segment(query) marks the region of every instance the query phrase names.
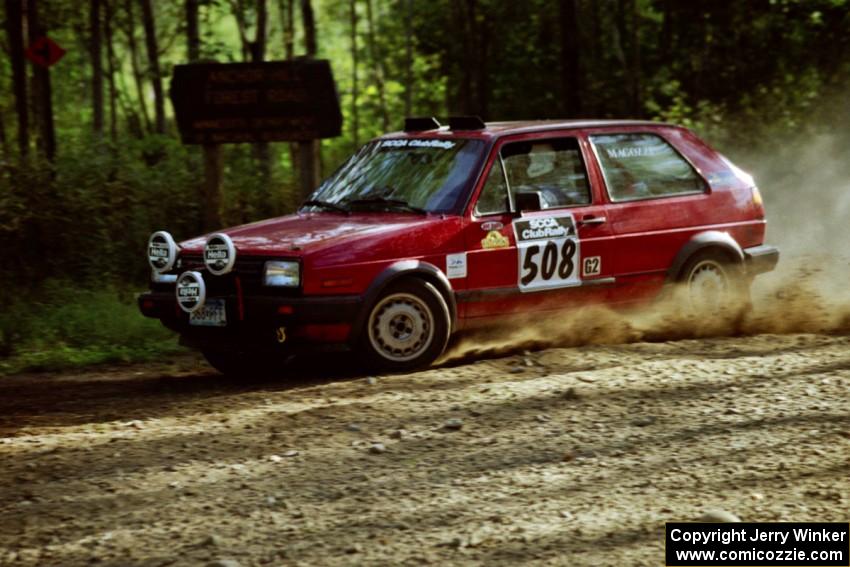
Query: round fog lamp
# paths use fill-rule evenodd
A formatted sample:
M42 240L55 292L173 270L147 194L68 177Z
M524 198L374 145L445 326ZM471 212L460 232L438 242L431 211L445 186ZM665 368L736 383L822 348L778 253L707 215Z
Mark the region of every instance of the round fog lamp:
M160 274L170 271L174 266L177 255L177 245L170 233L163 231L157 231L150 236L147 250L149 263L154 271Z
M204 250L204 262L208 270L215 275L223 275L229 272L233 269L236 258L236 249L232 241L228 235L219 233L210 236L207 240Z
M205 283L201 274L195 271L187 271L180 275L177 281L175 291L177 302L180 308L185 312L190 313L194 312L203 307L206 297Z

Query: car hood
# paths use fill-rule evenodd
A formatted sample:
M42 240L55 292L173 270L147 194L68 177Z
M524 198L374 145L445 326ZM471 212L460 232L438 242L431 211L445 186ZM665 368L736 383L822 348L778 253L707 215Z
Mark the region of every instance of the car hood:
M428 215L383 213L358 213L348 215L322 212L294 214L218 231L228 235L232 240L240 255L326 257L329 261L343 253L349 260L364 261L374 260L379 256L396 253L406 249L405 256L414 256L417 252L412 247L434 251L437 233L447 233L434 225L445 224L448 219L445 215ZM179 243L184 252L201 253L208 235ZM421 242L421 236L426 231L429 235L428 242Z

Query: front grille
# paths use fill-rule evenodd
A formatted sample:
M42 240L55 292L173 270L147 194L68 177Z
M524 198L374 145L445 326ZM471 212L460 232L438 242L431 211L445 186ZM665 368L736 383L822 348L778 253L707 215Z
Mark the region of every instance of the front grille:
M177 275L190 270L202 272L207 289L207 295L212 297L236 294L236 278L239 278L244 295L273 295L296 296L300 295L300 289L269 287L264 286L262 281L265 262L276 258L265 257L237 256L234 268L230 273L220 276L213 275L206 269L201 255L184 255L179 258L177 265L171 273ZM165 284L164 289L173 289L175 284ZM155 286L158 291L162 283Z

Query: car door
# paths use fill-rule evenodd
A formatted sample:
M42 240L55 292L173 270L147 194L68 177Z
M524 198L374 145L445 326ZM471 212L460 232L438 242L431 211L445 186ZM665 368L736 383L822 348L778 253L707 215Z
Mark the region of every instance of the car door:
M698 171L660 132L611 130L607 129L591 133L588 138L593 147L606 191L610 224L617 238L616 256L612 258L619 289L618 300L624 302L641 301L654 297L660 290L667 277L667 271L677 253L706 220L715 216L717 212L708 207L709 187Z
M605 204L600 202L596 176L589 175L586 166L587 142L576 133L546 132L503 139L496 146L481 185L471 204L464 236L467 253L467 290L462 300L464 317L471 318L561 309L572 305L606 300L611 281L611 231ZM520 211L517 200L523 201L528 194L537 195L541 209Z

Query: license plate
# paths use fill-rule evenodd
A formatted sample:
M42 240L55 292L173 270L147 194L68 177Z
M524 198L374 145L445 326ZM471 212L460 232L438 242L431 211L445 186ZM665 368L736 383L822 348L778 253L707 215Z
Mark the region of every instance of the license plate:
M226 311L224 299L208 299L203 307L194 312L190 313L189 321L190 325L201 326L223 327L226 326Z

